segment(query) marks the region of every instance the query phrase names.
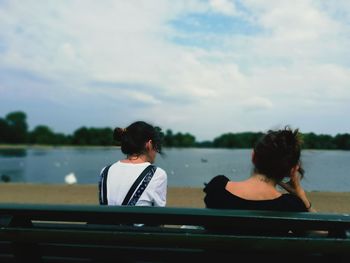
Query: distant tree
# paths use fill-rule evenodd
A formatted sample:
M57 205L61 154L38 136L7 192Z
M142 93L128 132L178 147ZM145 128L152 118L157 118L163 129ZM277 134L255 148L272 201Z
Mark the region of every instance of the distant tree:
M241 133L227 133L220 136L214 139L213 144L214 147L231 148L253 148L256 143L258 139L264 134L260 132L243 132Z
M178 132L173 137L173 146L176 147L194 147L195 145L195 137L192 135L188 133L182 134L184 133Z
M175 134L173 134L172 130L168 129L165 134L164 137L164 146L169 147L192 147L196 146L196 141L195 136L189 133L183 133L179 132Z
M319 147L319 149L336 149L336 144L334 142L334 138L332 136L328 135L320 134L322 135L318 135Z
M226 133L214 139L213 143L214 147L231 148L237 148L238 146L238 142L235 134L231 133Z
M317 135L311 132L312 133L306 133L302 134L303 146L303 148L308 149L317 149L319 146L317 140Z
M304 133L303 135L302 133L303 147L303 148L308 149L336 149L336 147L337 147L333 137L329 135L325 135L321 134L322 135L317 135L314 133Z
M194 135L193 137L193 135L189 133L185 133L183 136L182 145L182 147L194 147L196 142L196 139Z
M71 137L73 136L69 135L68 136L62 133L55 133L54 141L53 144L58 145L67 145L71 144Z
M235 134L237 144L237 148L253 148L256 143L263 134L259 132L255 133L253 132L241 132L243 133L239 133Z
M334 143L335 143L337 149L348 150L350 150L350 134L337 134L334 139Z
M10 133L8 124L6 120L2 118L0 118L0 143L5 143L9 142L9 133Z
M88 144L91 145L103 145L105 146L114 144L113 143L113 130L110 128L92 128L88 129Z
M29 141L30 143L41 144L55 144L55 135L49 127L42 125L38 125L40 126L35 127L33 131L29 133Z
M168 129L168 131L167 129L164 137L164 146L168 147L172 147L174 146L173 143L174 145L173 138L173 134L172 130Z
M26 120L26 115L22 110L8 113L5 118L0 118L0 143L30 143L56 145L63 145L67 144L78 145L112 145L117 143L113 141L113 130L110 128L91 128L83 127L79 128L71 135L65 135L61 133L54 133L49 126L41 125L35 127L33 131L28 132L28 126ZM264 133L258 132L226 133L217 137L212 141L197 142L195 136L189 133L185 133L177 132L175 135L172 130L168 129L165 134L161 133L164 145L167 147L211 147L234 148L252 148ZM330 135L322 134L318 135L312 132L302 134L303 144L303 148L308 149L337 149L350 150L350 134L338 134L334 137ZM156 127L159 131L160 127Z
M27 141L27 134L28 126L26 122L26 115L25 113L21 111L16 111L18 112L12 112L8 114L7 114L5 119L8 125L9 129L9 135L8 142L13 143L26 143Z
M86 127L82 127L78 129L73 133L72 139L72 143L75 145L87 145L89 141L89 132L87 128Z
M75 145L112 145L113 143L113 130L110 128L91 128L81 127L75 131L72 137L72 143Z
M204 141L200 142L196 142L195 146L201 148L209 148L213 147L213 142L211 141Z

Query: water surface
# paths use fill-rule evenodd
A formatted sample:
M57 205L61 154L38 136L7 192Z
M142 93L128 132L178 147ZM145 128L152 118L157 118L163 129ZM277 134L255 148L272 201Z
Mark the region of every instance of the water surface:
M96 184L100 170L106 165L124 157L119 148L113 147L73 147L39 148L30 147L25 149L0 149L0 175L14 182L41 183L48 184L65 183L65 176L71 173L75 175L79 184ZM234 180L242 180L251 174L251 150L219 149L206 149L192 148L188 149L168 148L165 152L165 156L157 156L156 164L166 170L168 174L168 186L201 187L215 175L222 174ZM307 191L350 191L350 151L306 150L301 154L306 174L302 183Z

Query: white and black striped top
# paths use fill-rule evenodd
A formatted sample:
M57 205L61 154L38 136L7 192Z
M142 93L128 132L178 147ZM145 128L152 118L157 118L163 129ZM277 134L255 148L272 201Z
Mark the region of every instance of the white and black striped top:
M103 172L107 166L101 170L99 184L99 194L100 204L115 205L122 205L124 199L132 185L137 179L144 169L151 164L148 162L136 164L129 163L125 163L118 161L110 166L106 177L103 176ZM157 167L157 168L152 178L136 203L135 206L166 206L167 182L167 173L161 168Z

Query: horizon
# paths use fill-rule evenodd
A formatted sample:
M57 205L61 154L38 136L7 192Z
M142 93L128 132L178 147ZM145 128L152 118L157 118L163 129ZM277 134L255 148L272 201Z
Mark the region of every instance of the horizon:
M159 127L165 135L168 130L172 130L170 131L175 135L179 133L183 135L188 134L189 134L195 137L195 142L198 143L212 142L223 135L228 134L252 133L266 133L267 131L268 130L264 131L263 130L259 131L252 131L246 130L248 131L233 132L231 131L217 135L211 139L202 140L198 140L196 135L185 131L179 131L175 130L175 131L169 128ZM105 129L105 128L113 130L116 127L109 127L105 126L105 127L82 126L78 127L71 132L72 133L67 133L57 132L51 127L44 124L39 124L35 127L31 127L33 128L28 127L28 133L32 132L36 127L40 126L44 126L49 128L52 132L56 134L60 133L64 135L65 136L70 136L74 135L74 132L81 128L94 129ZM333 135L332 134L318 133L312 131L308 132L303 132L299 130L300 134L308 134L312 133L316 135L317 136L330 136L334 138L337 135L341 135L348 134L350 133L337 133ZM5 119L5 116L0 116L0 119ZM15 111L17 112L21 112L25 113L27 117L28 117L26 113L22 111ZM14 112L9 112L12 113Z
M214 0L144 1L84 1L80 0L53 2L30 0L24 2L5 0L0 0L0 117L15 111L26 112L29 130L41 124L48 126L56 133L71 134L80 127L125 127L137 120L143 120L163 129L195 135L197 141L209 141L225 133L258 132L281 128L287 125L304 133L332 135L350 133L350 123L347 119L350 111L350 55L348 51L350 44L350 2L313 0L291 1Z

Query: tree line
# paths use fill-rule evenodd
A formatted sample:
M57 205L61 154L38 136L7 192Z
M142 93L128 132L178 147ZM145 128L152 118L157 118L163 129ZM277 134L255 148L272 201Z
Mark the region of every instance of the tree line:
M117 145L113 138L113 130L108 127L103 128L81 127L74 131L70 136L62 133L56 133L49 127L45 125L39 125L30 131L26 120L27 116L23 111L9 112L4 118L0 118L0 143L5 144L31 144L54 145L73 145L80 146L87 145L104 146ZM212 141L206 141L198 142L193 134L187 133L183 133L179 132L175 133L171 130L167 129L164 134L164 147L199 147L222 148L252 148L257 141L263 134L262 132L225 133L217 137ZM304 149L335 149L350 150L350 134L346 133L334 136L322 134L318 135L314 133L302 133L303 145Z

